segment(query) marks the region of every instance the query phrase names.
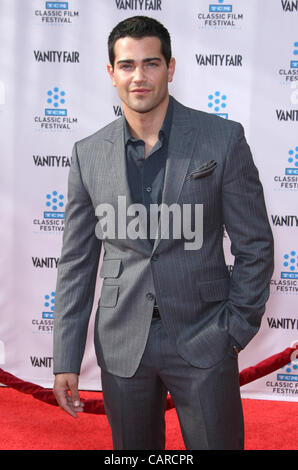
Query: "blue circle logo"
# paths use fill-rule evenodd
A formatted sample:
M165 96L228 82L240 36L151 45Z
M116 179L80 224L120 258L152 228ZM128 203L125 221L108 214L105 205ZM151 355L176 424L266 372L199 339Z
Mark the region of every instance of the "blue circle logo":
M53 90L49 90L47 93L48 98L47 99L47 103L51 105L55 108L57 108L61 105L64 105L65 103L65 91L60 91L58 87L54 87Z
M63 194L58 194L58 192L56 191L52 191L52 193L48 193L46 196L47 201L46 202L46 206L52 210L54 211L61 210L64 206L64 198Z

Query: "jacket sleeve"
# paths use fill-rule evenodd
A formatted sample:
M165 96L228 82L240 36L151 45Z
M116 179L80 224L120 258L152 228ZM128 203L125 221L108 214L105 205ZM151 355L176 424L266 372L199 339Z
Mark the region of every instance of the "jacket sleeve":
M257 332L260 326L262 317L265 311L265 305L269 296L270 284L274 263L273 237L266 210L262 186L260 182L257 168L254 164L250 149L245 139L243 127L238 123L233 133L225 165L223 180L222 205L224 223L231 242L231 253L235 257L233 270L231 278L229 298L226 306L229 314L229 333L243 349Z
M68 179L68 197L65 212L65 221L62 250L58 266L55 299L54 330L54 374L65 372L79 373L85 347L89 320L92 309L99 260L101 248L101 241L95 236L95 227L97 220L89 194L83 184L77 150L76 143L72 153L72 162Z

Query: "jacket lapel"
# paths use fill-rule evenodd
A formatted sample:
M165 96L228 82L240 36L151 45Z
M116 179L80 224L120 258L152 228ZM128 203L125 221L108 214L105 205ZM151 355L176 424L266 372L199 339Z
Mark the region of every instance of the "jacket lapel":
M174 106L173 119L169 141L165 172L163 193L162 198L162 205L160 219L164 216L165 210L178 201L196 143L197 129L191 123L185 108L174 99ZM162 228L159 221L158 231L153 248L154 252L167 231L166 227L161 231Z
M128 178L126 164L124 143L123 122L123 118L121 118L115 122L115 125L105 138L104 143L104 153L106 157L106 165L108 166L111 177L109 181L103 183L111 185L113 195L114 203L118 204L118 196L124 196L125 198L127 207L132 204L131 194L128 182Z

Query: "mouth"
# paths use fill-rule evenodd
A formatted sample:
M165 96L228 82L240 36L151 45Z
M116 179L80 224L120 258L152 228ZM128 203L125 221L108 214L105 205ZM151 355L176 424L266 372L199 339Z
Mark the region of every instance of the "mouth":
M142 88L136 88L132 90L131 89L131 93L139 95L144 95L148 94L151 90L150 89Z

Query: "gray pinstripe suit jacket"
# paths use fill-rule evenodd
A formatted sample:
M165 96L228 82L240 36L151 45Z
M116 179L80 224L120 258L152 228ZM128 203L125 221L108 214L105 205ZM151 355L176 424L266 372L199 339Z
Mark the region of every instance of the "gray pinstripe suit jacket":
M203 246L198 250L184 250L185 239L157 238L152 249L150 242L143 239L97 238L95 230L98 220L94 211L99 204L108 203L113 206L117 216L117 199L119 195L126 196L127 206L132 203L126 173L122 117L94 134L76 143L73 152L73 160L69 175L68 198L65 214L65 228L57 278L54 329L54 372L79 372L85 346L88 323L92 307L100 250L104 246L104 257L100 275L104 278L100 300L96 316L94 336L97 359L100 367L122 377L130 377L135 373L144 350L150 326L155 296L159 306L165 330L175 342L178 353L188 362L197 367L208 368L222 359L230 346L232 337L244 348L258 330L269 293L269 284L273 269L273 240L265 206L262 187L241 124L188 108L174 100L173 118L165 176L163 196L163 204L191 204L194 218L194 204L204 204ZM231 238L231 249L235 259L232 277L228 274L223 251L223 225ZM203 172L194 180L186 176L209 160L215 160L217 165L212 171Z

